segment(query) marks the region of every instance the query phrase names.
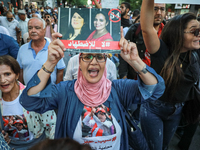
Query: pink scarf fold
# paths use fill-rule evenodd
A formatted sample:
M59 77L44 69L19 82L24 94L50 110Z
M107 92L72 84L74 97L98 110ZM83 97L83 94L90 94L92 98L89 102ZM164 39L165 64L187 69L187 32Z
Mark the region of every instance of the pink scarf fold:
M85 78L82 73L82 71L80 71L80 67L79 67L77 80L75 83L74 89L76 94L79 99L84 105L92 107L96 107L104 103L108 98L110 94L111 90L111 86L112 82L108 79L107 80L107 75L106 66L104 72L104 73L102 77L99 82L95 83L89 83Z

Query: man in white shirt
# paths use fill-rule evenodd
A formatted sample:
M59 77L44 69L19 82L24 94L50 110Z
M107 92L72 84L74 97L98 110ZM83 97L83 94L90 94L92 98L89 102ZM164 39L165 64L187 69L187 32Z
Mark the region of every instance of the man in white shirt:
M21 37L23 37L24 34L28 32L28 23L29 19L26 17L26 13L25 10L18 10L18 15L20 19L18 26L19 30L20 28L21 33ZM23 38L22 40L22 44L24 44Z
M18 14L18 8L14 8L14 16L17 21L19 21L20 20Z
M14 19L13 15L9 10L6 15L6 17L2 16L0 16L0 24L6 28L9 32L10 36L14 38L16 40L17 40L18 44L20 41L20 39L19 28L17 27L19 23L16 19Z
M5 34L9 36L10 36L9 32L5 27L1 26L0 26L0 33Z

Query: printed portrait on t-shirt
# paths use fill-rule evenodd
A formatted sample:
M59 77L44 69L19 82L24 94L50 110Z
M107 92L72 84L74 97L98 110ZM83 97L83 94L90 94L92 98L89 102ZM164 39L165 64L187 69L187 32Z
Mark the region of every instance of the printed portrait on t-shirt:
M24 116L25 115L13 115L9 116L3 116L4 126L4 131L8 133L9 137L12 139L25 141L30 140L29 130L28 129L26 120Z
M105 136L112 135L116 133L114 123L113 125L112 119L109 108L103 105L96 107L89 107L85 106L83 110L82 117L82 137L88 137Z
M81 115L77 124L75 130L73 137L73 139L77 141L82 144L88 144L91 146L92 150L100 150L105 149L107 150L120 149L120 142L122 130L120 124L119 125L120 120L114 117L117 117L113 115L110 107L107 107L103 104L96 107L92 107L84 106Z

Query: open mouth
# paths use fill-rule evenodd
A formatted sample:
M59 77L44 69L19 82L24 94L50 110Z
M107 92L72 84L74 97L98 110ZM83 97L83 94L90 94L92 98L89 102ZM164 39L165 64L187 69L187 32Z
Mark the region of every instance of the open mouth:
M91 77L95 77L98 76L99 70L97 69L92 69L88 70L89 74Z
M9 84L5 84L7 85L1 85L2 88L5 89L9 87Z

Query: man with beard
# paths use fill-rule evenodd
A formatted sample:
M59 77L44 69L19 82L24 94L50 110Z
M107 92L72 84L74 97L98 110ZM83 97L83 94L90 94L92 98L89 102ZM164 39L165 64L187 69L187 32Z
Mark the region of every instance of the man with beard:
M128 2L125 2L121 3L121 7L120 5L121 11L121 26L123 26L123 28L128 27L130 26L128 13L130 10L130 4Z
M29 36L32 40L30 42L25 44L20 47L19 52L17 58L17 60L19 64L21 69L20 72L19 81L23 83L27 84L32 77L38 70L42 68L48 72L51 73L51 82L54 83L59 83L63 78L63 73L65 66L63 59L60 60L56 66L53 71L48 71L43 65L47 59L48 55L48 48L49 42L44 38L45 36L45 29L46 25L44 20L40 18L36 18L32 17L28 22L28 28Z
M139 23L131 25L125 37L128 40L132 42L136 43L138 50L140 56L146 64L150 66L150 55L147 51L143 40L142 32L141 30L140 23ZM163 22L162 24L165 14L165 4L155 3L154 6L154 27L158 34L158 38L159 37L164 26ZM136 72L130 67L128 63L124 61L120 56L119 58L120 62L119 69L119 74L120 78L125 78L134 79L136 76Z

